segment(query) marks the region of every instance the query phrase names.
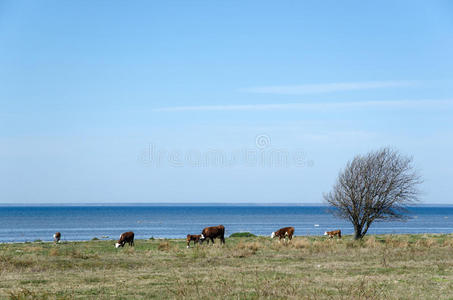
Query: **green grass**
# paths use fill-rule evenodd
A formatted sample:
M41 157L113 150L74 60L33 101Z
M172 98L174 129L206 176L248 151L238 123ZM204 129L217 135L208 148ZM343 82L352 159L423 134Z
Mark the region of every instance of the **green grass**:
M289 243L280 243L267 237L256 237L226 238L226 245L201 245L187 249L185 240L136 240L136 247L113 248L114 241L65 242L58 244L41 242L13 244L0 244L0 298L21 299L63 299L67 298L122 299L140 298L145 299L180 298L210 299L214 298L247 299L267 298L276 299L453 299L453 235L380 235L367 237L362 241L353 241L349 235L340 240L321 237L296 237Z
M235 238L240 237L255 237L257 236L249 232L236 232L238 233L234 233L229 236Z

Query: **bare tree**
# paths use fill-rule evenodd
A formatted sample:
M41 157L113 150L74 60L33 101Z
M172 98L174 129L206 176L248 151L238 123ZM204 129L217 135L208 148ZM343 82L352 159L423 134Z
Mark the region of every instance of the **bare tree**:
M423 181L412 165L412 158L403 156L396 151L389 148L384 148L377 151L368 153L364 156L358 155L346 165L345 169L340 172L338 179L331 192L324 194L325 201L332 207L331 211L338 216L347 219L354 225L355 239L363 239L373 221L386 220L400 220L405 218L406 207L419 201L419 191L416 187Z

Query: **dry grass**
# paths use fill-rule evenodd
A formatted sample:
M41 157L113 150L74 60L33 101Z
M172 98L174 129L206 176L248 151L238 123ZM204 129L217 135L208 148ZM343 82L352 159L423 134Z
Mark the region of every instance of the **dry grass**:
M311 244L309 240L305 238L302 238L295 240L290 244L297 249L307 249L309 248Z
M95 241L54 244L50 243L0 244L0 298L21 299L89 298L93 299L132 298L150 299L175 298L240 298L255 299L260 298L315 299L449 299L453 293L453 235L390 235L366 237L363 241L353 241L349 235L340 240L321 237L296 237L289 243L280 243L264 237L248 238L228 238L225 245L201 245L186 250L185 240L138 240L135 247L114 248L111 241Z

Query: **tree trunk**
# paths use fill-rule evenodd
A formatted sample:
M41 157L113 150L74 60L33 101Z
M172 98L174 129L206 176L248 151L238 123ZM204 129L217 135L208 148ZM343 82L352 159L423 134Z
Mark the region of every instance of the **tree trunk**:
M360 225L356 224L354 226L354 230L355 234L354 235L354 239L357 240L362 239L363 236L362 231L362 227Z

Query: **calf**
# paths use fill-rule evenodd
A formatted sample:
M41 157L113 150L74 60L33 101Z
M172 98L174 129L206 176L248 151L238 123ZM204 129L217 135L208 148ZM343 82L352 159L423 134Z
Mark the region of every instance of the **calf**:
M130 246L134 246L134 233L132 232L126 232L122 234L121 235L118 241L115 245L115 248L124 247L124 246L127 242Z
M287 236L289 240L293 240L292 239L294 232L294 227L285 227L273 232L272 231L271 238L277 237L275 236L279 237L279 242L282 238L286 239Z
M55 244L56 243L57 243L59 242L61 238L61 234L60 232L56 232L53 236Z
M217 226L204 228L200 237L200 243L207 239L210 239L214 245L214 239L216 238L220 238L221 243L225 244L225 237L224 239L225 228L222 224ZM207 240L208 245L209 244L209 240Z
M200 242L201 235L194 235L188 234L187 237L187 248L190 248L190 243L192 240L194 244L195 246L195 244Z
M333 231L325 232L324 235L328 235L331 238L335 237L333 236L338 236L341 240L341 230L337 230Z

